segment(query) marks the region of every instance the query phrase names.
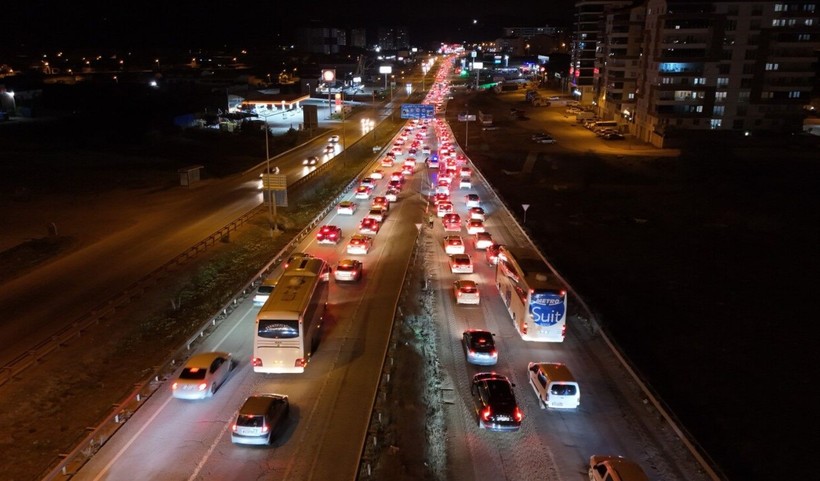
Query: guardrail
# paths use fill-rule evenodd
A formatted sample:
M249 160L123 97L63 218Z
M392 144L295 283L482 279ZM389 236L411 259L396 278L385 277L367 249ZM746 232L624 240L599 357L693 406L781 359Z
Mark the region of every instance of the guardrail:
M255 208L219 229L139 280L133 283L120 293L110 298L76 320L30 348L12 360L0 369L0 387L29 367L41 360L45 356L72 339L82 334L85 330L106 318L141 295L147 288L179 266L184 264L212 246L248 221L257 212Z
M70 453L60 454L61 460L42 477L43 481L70 479L163 384L192 352L195 347L220 325L241 302L295 249L336 205L364 177L372 162L367 162L355 177L339 191L332 201L297 234L224 305L190 337L183 344L163 365L156 368L149 378L135 385L134 389L114 407L111 413L98 425L89 429L89 434L78 443ZM251 217L264 208L264 204L257 207L178 256L164 266L147 277L154 279L155 273L170 265L177 265L176 260L182 258L189 259L189 252L199 252L197 246L202 244L211 245L218 239L242 225ZM290 187L296 189L303 187L307 181L300 182L304 177L293 183ZM124 294L116 297L127 303L133 298ZM134 284L145 285L146 278ZM327 162L320 167L327 169L331 162ZM311 174L320 171L318 167Z

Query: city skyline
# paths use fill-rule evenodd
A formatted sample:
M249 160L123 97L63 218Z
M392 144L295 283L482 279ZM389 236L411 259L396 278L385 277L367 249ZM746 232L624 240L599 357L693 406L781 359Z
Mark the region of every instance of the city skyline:
M28 2L11 5L6 8L6 27L0 34L0 48L8 50L47 48L116 47L136 48L233 46L261 42L280 44L291 40L295 29L301 26L320 25L341 28L364 28L375 30L382 26L407 25L413 45L425 47L435 40L458 42L490 38L503 35L503 27L536 26L559 24L567 25L572 15L572 0L556 0L514 10L494 2L484 1L471 2L469 10L459 6L438 4L431 1L415 2L410 10L405 6L384 7L375 10L365 2L356 1L345 3L343 7L328 4L326 9L315 3L307 5L293 4L285 9L274 3L257 3L227 4L212 2L177 2L164 6L161 11L113 4L102 5L87 1L68 4L46 5L42 2Z

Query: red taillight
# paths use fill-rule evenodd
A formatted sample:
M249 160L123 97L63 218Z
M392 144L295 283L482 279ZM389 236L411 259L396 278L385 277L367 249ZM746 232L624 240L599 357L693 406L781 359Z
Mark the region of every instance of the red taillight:
M307 362L308 361L304 358L300 358L296 359L294 366L303 368L306 366Z
M174 382L171 387L173 389L171 390L176 390L178 387L178 383Z
M261 358L255 357L253 358L252 359L252 366L255 367L262 367L263 365Z
M198 390L201 391L202 391L206 390L207 386L207 383L200 383L198 386Z
M488 406L481 412L481 416L484 421L489 421L490 417L492 413L490 407Z
M521 327L521 333L524 335L526 335L528 331L527 325L526 322L524 322Z
M490 351L490 355L493 357L497 357L497 351L494 349Z
M233 432L237 432L238 430L238 426L235 424L232 425L232 430Z
M269 431L269 427L267 423L266 422L262 424L261 431L264 434L268 432Z
M515 421L520 422L523 420L523 414L519 408L517 407L516 407L513 414Z
M462 292L460 291L458 291L457 294L458 297L461 297L462 296Z

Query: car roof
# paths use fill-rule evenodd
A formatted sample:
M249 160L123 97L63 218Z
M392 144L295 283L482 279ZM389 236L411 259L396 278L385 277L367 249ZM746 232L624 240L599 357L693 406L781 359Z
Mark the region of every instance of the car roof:
M197 354L189 358L185 365L187 367L201 367L210 366L214 359L219 357L228 358L231 354L224 352L209 352Z
M288 395L272 394L260 394L248 397L242 406L239 411L239 415L254 415L265 414L271 405L276 402L287 402L288 398Z
M477 285L475 281L471 280L456 280L458 281L454 281L461 287L476 287ZM470 332L476 332L479 330L467 330Z

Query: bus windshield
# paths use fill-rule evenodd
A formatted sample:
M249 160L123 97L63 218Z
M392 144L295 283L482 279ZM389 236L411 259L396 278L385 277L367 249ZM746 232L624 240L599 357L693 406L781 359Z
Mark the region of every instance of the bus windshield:
M299 337L299 320L276 320L260 319L258 323L258 336L260 337L272 339L290 339Z

